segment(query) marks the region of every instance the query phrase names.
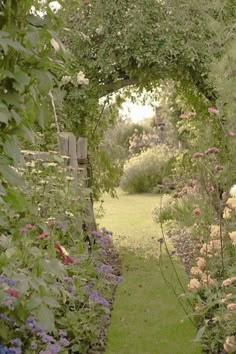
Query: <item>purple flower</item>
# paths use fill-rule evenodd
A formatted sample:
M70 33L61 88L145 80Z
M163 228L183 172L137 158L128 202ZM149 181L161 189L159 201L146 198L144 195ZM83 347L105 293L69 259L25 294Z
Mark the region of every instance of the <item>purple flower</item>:
M119 284L123 282L124 280L125 279L121 276L117 276L117 283Z
M68 283L72 283L73 279L72 277L66 276L64 277L64 281Z
M22 342L20 338L16 338L12 340L11 341L11 345L15 347L21 347L22 346Z
M0 313L0 319L1 319L6 322L13 322L8 316L3 313Z
M4 283L8 285L9 287L13 287L16 286L17 282L17 281L14 280L5 276L0 276L0 283Z
M26 326L34 332L32 333L40 333L44 331L44 329L42 325L36 322L34 318L33 317L29 317L26 321Z
M102 233L98 231L93 231L92 234L94 237L98 238L102 237Z
M92 292L89 296L89 300L97 304L99 304L103 306L108 308L110 305L108 301L103 297L101 296L96 292Z
M5 300L4 303L4 304L8 309L13 310L14 310L14 306L13 299L9 298Z
M22 354L22 352L21 348L17 348L15 347L13 348L9 348L9 349L8 353L11 354Z
M61 349L61 346L57 344L51 344L47 346L46 351L43 351L39 353L41 354L58 354Z
M63 330L59 330L59 335L62 337L66 337L67 336L67 332Z
M67 226L67 224L68 223L62 222L58 224L57 223L56 228L63 230L65 230Z
M98 270L104 273L112 273L113 270L111 266L104 264L102 266L98 267Z
M93 284L89 283L87 283L83 288L83 290L85 294L89 294L92 288L93 288Z
M60 338L59 344L62 346L66 347L67 346L70 344L68 340L65 338Z
M39 335L43 343L50 343L54 342L54 338L46 333L47 332L42 332L44 333L40 333Z

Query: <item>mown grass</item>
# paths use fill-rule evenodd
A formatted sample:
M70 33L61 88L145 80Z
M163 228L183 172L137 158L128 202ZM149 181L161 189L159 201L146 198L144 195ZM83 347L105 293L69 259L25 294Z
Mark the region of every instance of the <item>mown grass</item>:
M161 269L168 280L179 295L183 292L176 279L169 259L165 255L160 259L159 254L159 240L161 236L159 226L152 220L152 211L160 202L160 197L146 194L139 195L126 195L118 191L119 199L113 199L108 196L104 197L105 216L100 220L100 224L114 231L114 242L121 256L124 280L123 284L119 286L116 295L116 299L112 316L112 322L109 332L106 354L200 354L199 346L193 340L196 334L195 328L179 305L178 301L173 292L167 285L161 273ZM182 281L186 286L187 278L183 266L176 260L174 262ZM160 260L162 261L162 267L160 267Z

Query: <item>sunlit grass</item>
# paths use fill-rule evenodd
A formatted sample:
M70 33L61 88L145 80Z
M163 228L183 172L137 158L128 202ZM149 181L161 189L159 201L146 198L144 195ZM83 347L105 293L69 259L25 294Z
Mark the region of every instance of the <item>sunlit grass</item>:
M159 226L152 220L152 211L160 202L160 197L146 194L129 196L119 191L119 199L113 199L108 196L104 197L105 216L100 220L100 224L114 231L114 242L121 255L123 270L124 282L119 287L116 294L116 299L112 316L112 324L109 331L106 354L196 354L200 353L198 346L193 341L196 330L180 306L172 291L166 284L161 274L159 262L159 240L161 236ZM174 275L169 259L165 255L163 259L163 268L165 275L179 294L183 293ZM186 286L187 277L180 262L174 261L182 281Z

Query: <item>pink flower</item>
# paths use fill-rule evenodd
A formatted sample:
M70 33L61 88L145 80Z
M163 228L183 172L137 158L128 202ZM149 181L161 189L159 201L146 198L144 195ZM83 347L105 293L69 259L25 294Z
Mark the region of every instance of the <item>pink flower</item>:
M204 154L199 152L197 152L193 154L193 158L200 158L204 156Z
M189 117L188 116L187 114L181 114L180 117L181 119L185 119Z
M25 233L30 230L34 230L35 228L35 226L31 224L27 224L19 230L21 234Z
M209 114L210 113L215 114L219 114L219 110L215 109L217 108L211 107L208 109Z
M229 131L228 134L228 136L233 137L235 137L236 136L236 132L233 131Z
M192 117L190 116L194 116L197 114L194 112L188 112L185 114L181 114L180 117L182 119L186 119Z
M216 165L215 168L216 171L218 172L223 170L223 166L221 165Z
M75 263L73 258L72 258L69 256L64 256L64 254L61 258L62 263L66 265L72 264Z
M38 239L44 239L48 237L49 236L49 232L45 232L41 234L36 237Z
M205 154L215 154L219 153L219 149L215 147L212 147L208 149L205 151Z
M201 214L201 209L199 208L195 208L192 213L193 216L200 216Z
M48 227L52 227L56 225L56 220L54 219L50 219L50 221L49 219L47 223Z
M15 289L9 288L5 290L8 294L12 296L12 297L19 298L19 292Z

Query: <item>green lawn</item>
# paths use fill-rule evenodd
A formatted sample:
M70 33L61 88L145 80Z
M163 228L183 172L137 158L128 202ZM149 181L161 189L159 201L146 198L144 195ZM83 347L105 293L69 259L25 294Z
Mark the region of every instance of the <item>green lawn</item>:
M159 258L159 244L158 240L161 236L159 227L152 219L152 209L160 203L160 198L156 196L143 194L130 196L119 192L119 199L113 199L108 196L104 197L105 216L99 221L100 225L111 229L114 233L114 242L121 256L123 271L124 281L118 288L112 316L112 322L109 332L106 354L200 354L199 348L193 341L195 334L195 329L179 305L178 301L164 281L160 271ZM163 267L165 275L178 293L182 293L173 274L169 259L164 255L163 260ZM187 278L181 263L174 261L182 280L186 284Z

